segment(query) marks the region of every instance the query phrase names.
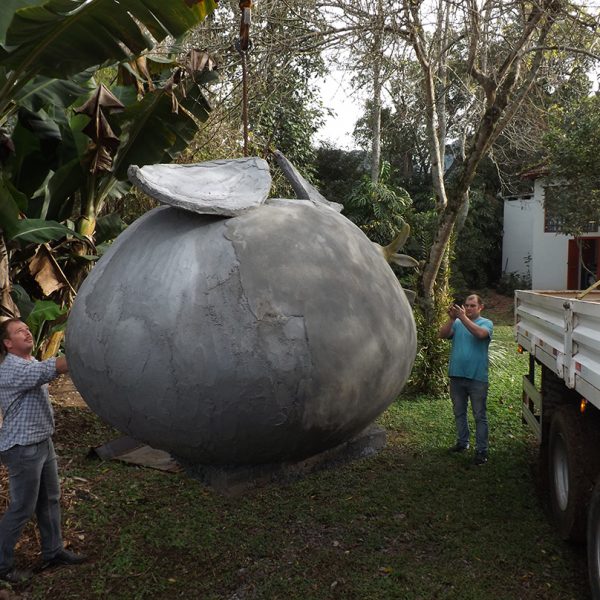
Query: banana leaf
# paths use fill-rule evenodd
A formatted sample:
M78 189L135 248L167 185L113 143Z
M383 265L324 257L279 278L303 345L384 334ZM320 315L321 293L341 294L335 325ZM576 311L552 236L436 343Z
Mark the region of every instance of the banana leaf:
M50 300L37 300L34 305L26 320L26 322L30 329L35 340L36 349L39 346L42 338L43 328L45 323L54 321L66 313L67 309ZM51 329L54 331L64 327L64 322Z
M0 177L0 228L4 233L6 239L14 241L31 242L39 244L69 236L81 237L71 229L59 223L42 219L20 219L21 207L26 201L24 195L16 189L6 177Z
M19 218L20 212L26 208L27 202L26 196L17 190L11 182L4 176L0 176L0 229L4 231L7 235L16 228Z
M40 5L46 2L48 0L2 0L2 10L0 10L0 44L4 45L6 37L6 32L12 20L14 14L16 10L29 6Z
M6 31L4 49L0 56L0 64L11 68L28 79L35 74L53 78L65 79L92 66L127 60L154 46L154 39L159 42L168 36L177 38L201 21L217 7L215 0L125 0L118 2L111 0L49 0L42 5L37 2L16 11ZM24 3L12 1L18 6ZM3 8L3 14L10 14Z
M36 76L14 95L14 101L20 106L34 112L44 109L55 119L65 118L65 109L73 104L77 98L88 94L95 87L91 80L97 69L92 68L73 75L68 80L54 79L42 76Z
M42 196L31 199L28 214L59 221L63 221L71 215L76 196L75 191L83 186L86 180L86 175L79 158L77 156L55 171L44 187ZM36 209L37 205L41 209Z
M97 245L115 239L120 233L126 229L126 225L117 213L112 213L98 219L96 224L95 241Z
M147 94L140 103L127 107L124 112L114 117L114 121L123 133L124 140L116 155L114 163L114 173L117 179L126 180L128 167L133 164L140 166L163 162L171 162L176 155L187 147L197 131L197 124L188 112L201 122L207 121L211 108L200 87L194 84L187 91L185 97L178 100L180 107L177 113L173 112L173 101L171 93L165 88L159 89Z
M12 133L12 139L15 149L15 153L10 159L10 169L15 186L28 197L31 197L47 178L50 170L55 170L59 165L58 149L63 139L60 130L55 121L47 117L44 112L34 113L25 109L20 109L17 123Z
M57 222L40 219L21 219L5 230L6 236L8 240L39 244L69 236L83 238L79 234L67 227Z
M11 291L11 295L20 312L21 318L26 319L33 309L34 307L34 303L25 289L21 285L14 284Z

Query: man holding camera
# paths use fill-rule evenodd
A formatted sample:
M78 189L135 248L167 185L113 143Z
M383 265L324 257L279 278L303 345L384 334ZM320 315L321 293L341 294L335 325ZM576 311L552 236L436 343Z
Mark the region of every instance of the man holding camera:
M484 305L480 296L473 294L468 296L462 306L455 304L448 309L449 320L440 328L439 337L451 339L452 345L449 365L450 395L452 400L457 432L457 443L450 449L455 452L462 452L469 448L469 429L467 415L468 402L470 398L476 429L476 450L474 464L483 465L488 461L488 426L486 405L488 388L488 349L493 331L492 321L481 316Z

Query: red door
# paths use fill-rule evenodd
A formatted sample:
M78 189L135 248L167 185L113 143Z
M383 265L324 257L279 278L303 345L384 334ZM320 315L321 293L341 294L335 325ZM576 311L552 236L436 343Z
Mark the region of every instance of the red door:
M579 289L579 247L576 239L568 240L568 254L567 277L567 289Z
M568 240L567 289L587 289L591 284L600 279L600 237L588 237Z

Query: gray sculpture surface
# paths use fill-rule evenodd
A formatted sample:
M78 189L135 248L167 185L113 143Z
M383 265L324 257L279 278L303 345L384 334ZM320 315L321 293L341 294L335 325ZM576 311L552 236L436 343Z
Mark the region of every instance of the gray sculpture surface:
M412 312L402 289L382 254L354 224L331 208L300 200L275 200L229 218L198 214L167 206L150 211L128 228L96 265L80 289L68 322L67 351L73 381L92 409L122 432L193 463L220 465L257 464L304 458L339 444L363 429L397 397L410 373L415 354L416 336Z

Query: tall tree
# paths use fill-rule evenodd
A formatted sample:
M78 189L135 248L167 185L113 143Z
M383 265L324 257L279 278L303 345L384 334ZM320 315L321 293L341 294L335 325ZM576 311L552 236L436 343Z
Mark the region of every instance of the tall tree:
M335 57L337 66L350 72L355 88L363 90L368 99L366 103L368 118L362 125L368 128L368 144L370 155L370 176L373 183L377 184L381 173L382 151L382 113L386 86L392 74L390 59L398 50L396 37L390 34L388 23L390 7L388 2L363 0L333 0L320 3L333 30L324 31L323 45L331 48L337 45Z
M405 1L402 7L403 22L399 25L412 47L421 67L432 164L432 180L440 216L439 227L423 272L421 287L424 300L432 305L436 279L459 216L468 205L469 190L480 164L500 135L511 122L530 93L543 66L552 52L549 46L550 33L554 33L563 48L575 27L595 27L596 23L577 6L569 2L550 0L534 3L508 3L489 0L479 3L474 0L442 3L445 10L452 11L451 28L445 28L446 44L442 47L434 43L439 34L437 28L432 36L427 35L424 4ZM451 178L445 177L439 133L443 107L436 82L442 65L449 65L454 47L463 44L465 49L462 75L455 83L468 90L473 100L470 117L462 127L465 142L463 156L456 164Z
M439 214L439 227L422 275L421 288L423 301L432 306L436 280L458 219L467 211L469 190L481 161L488 155L501 134L507 129L530 96L539 78L558 54L563 57L589 51L580 44L582 31L590 34L597 31L598 17L585 12L577 3L563 0L543 0L539 2L508 2L497 0L437 0L433 3L403 0L385 3L385 21L381 30L406 43L419 67L418 83L423 107L423 120L426 126L431 179ZM335 8L342 20L334 35L351 42L359 35L373 34L380 27L356 9L355 2L323 1L324 8ZM444 154L449 140L453 140L458 151L452 169L448 172Z
M384 17L382 0L377 0L375 8L376 10L374 17L376 24L376 28L374 32L372 46L372 101L373 105L372 118L371 174L371 180L375 185L379 181L381 162L381 114L382 108L383 66L384 59L383 55Z
M536 106L537 130L540 131L539 105L546 109L551 102L535 102L548 94L543 91L560 62L565 70L581 61L572 57L595 59L592 40L597 39L598 13L589 14L579 3L565 0L541 0L537 2L494 0L435 0L431 2L400 0L385 3L384 33L396 38L395 54L386 53L386 61L396 64L399 71L407 64L417 67L406 85L414 94L413 106L420 107L422 125L412 128L414 132L425 132L426 148L424 160L434 195L437 224L420 276L419 303L423 312L422 327L429 327L430 348L434 348L433 337L447 288L448 260L453 243L469 211L469 193L479 168L496 146L510 156L519 140L519 131L536 132L536 119L527 118L527 109ZM324 8L338 11L339 24L329 38L352 43L358 35L373 35L377 29L373 20L356 13L354 1L324 0ZM388 104L402 108L407 94L400 94ZM539 134L529 136L527 143L539 149ZM401 91L404 85L398 83L389 90Z

